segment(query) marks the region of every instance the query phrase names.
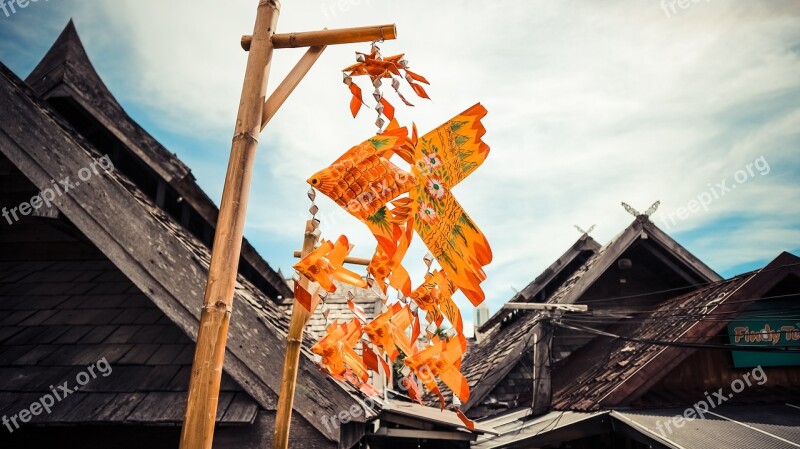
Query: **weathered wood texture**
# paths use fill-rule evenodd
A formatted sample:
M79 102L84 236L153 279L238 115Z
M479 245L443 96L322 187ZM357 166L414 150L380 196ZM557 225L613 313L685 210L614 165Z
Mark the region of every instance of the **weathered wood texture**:
M395 39L397 35L395 24L388 25L357 27L341 29L275 34L272 38L273 48L288 48L321 46L352 43L366 42ZM252 36L245 35L241 40L241 45L244 50L249 51L252 44Z
M4 429L0 434L0 447L12 449L46 449L56 447L78 447L86 449L106 449L110 447L117 449L174 449L179 444L180 430L179 426L150 426L133 423L122 425L89 425L83 424L79 426L26 426L11 434ZM253 424L234 426L217 426L214 449L262 449L268 446L274 425L274 412L261 412L255 419ZM337 444L325 439L306 421L300 417L295 417L292 424L293 433L289 449L337 449Z
M156 198L157 190L144 188L141 184L156 185L160 179L169 191L167 205L176 208L192 222L195 233L209 247L211 243L211 235L216 225L219 211L214 203L197 184L191 170L133 120L122 108L96 72L87 55L71 20L49 51L25 81L41 96L63 111L65 119L79 131L86 127L93 143L102 151L112 156L120 171L124 171L123 162L129 160L132 165L141 165L143 169L136 172L142 179L137 183L152 200ZM284 281L244 238L242 248L243 274L262 289L273 300L278 300L277 296L290 297L291 293Z
M552 334L552 325L546 318L535 322L533 329L533 374L532 407L534 415L540 415L545 413L550 409L552 394L552 384L551 380L552 372L551 344Z
M208 449L212 447L216 411L229 327L251 181L265 97L273 50L270 39L276 28L280 6L278 2L261 0L258 6L255 26L253 47L249 54L224 187L209 268L189 388L187 409L181 436L181 449Z
M50 386L66 382L75 387L76 376L101 359L108 361L107 376L95 367L96 378L54 406L52 413L33 416L33 425L141 423L178 425L182 419L191 363L193 342L175 325L107 259L87 260L60 260L51 256L36 262L0 261L0 355L0 407L9 417L50 391ZM259 406L229 376L225 375L216 421L225 424L248 424L253 421ZM3 229L4 238L14 239L18 234L25 235L26 222Z
M122 175L113 172L96 177L55 200L56 207L143 292L192 339L197 337L198 311L209 263L208 249L144 195ZM69 128L14 75L3 65L0 69L0 106L8 118L0 122L0 151L40 189L47 187L51 180L72 176L81 168L89 166L99 154L90 149L84 139ZM268 407L279 388L281 367L273 362L282 354L283 344L281 336L289 326L277 306L240 276L229 335L225 369L242 387L264 407ZM334 440L339 436L322 426L320 415L330 416L355 403L351 389L328 379L314 365L307 352L300 362L299 385L294 408L322 433Z
M568 304L580 303L585 300L620 296L628 298L623 301L610 302L605 306L622 307L654 306L681 291L675 291L653 295L647 295L655 290L682 288L692 290L706 283L721 280L718 275L646 219L638 218L611 242L600 249L586 248L594 253L586 259L578 258L579 253L569 249L565 255L574 260L586 260L577 266L571 262L553 264L572 273L553 277L548 283L553 292L546 292L542 302ZM468 411L483 402L517 365L523 357L530 357L531 352L533 324L537 319L535 313L518 311L497 317L492 326L484 326L481 340L469 350L461 367L473 391L464 406L469 416L480 417ZM565 332L556 328L551 350L553 359L559 360L593 340L593 336ZM623 273L618 269L617 260L632 256L635 260L632 272ZM645 246L652 246L670 259L672 265L668 265L645 250ZM533 282L529 295L542 294L541 283ZM518 385L517 397L524 397L532 385ZM488 403L475 413L485 413L492 406ZM551 277L551 273L543 273L540 277L544 280ZM625 277L627 282L622 284L619 277ZM685 276L690 276L694 283L687 281ZM503 410L495 407L493 414ZM592 304L595 309L604 305ZM584 247L578 242L578 248Z
M705 364L699 360L718 360L719 356L709 356L710 351L676 346L666 346L598 338L574 354L568 362L556 370L554 377L557 381L553 402L556 409L585 411L598 409L603 406L629 405L635 403L655 386L663 382L663 386L677 387L664 378L697 353L695 363ZM704 343L714 341L727 324L727 320L718 317L734 317L747 308L788 276L800 277L799 258L785 252L759 272L747 273L728 280L714 283L692 292L666 301L653 311L638 316L640 321L629 324L621 324L610 330L621 335L632 335L638 338L672 342ZM796 385L790 382L797 377L800 367L784 368L792 374L776 377L777 382L785 380L786 384L772 385L787 392ZM692 319L674 320L676 311L691 311L696 315L713 312L715 318L704 320L701 315ZM724 377L719 368L710 372L714 381L723 382L742 370L724 370ZM800 286L795 283L794 292L800 294ZM699 385L690 383L683 386L690 389ZM675 400L682 389L675 389ZM693 372L692 376L700 376L701 372ZM670 404L668 400L659 405ZM695 398L692 403L703 398Z
M272 447L276 449L286 449L288 446L291 422L292 410L297 382L297 376L304 329L311 316L311 312L295 301L291 313L290 325L287 335L287 339L279 398L277 410L275 431ZM301 256L304 257L312 252L317 241L317 233L319 222L312 218L306 222ZM301 277L298 286L308 292L311 284L307 278ZM318 303L318 297L314 291L311 301L311 307L315 308Z

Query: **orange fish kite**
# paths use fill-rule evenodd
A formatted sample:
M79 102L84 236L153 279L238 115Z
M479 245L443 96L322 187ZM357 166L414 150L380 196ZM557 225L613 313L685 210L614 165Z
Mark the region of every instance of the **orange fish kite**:
M486 132L480 120L486 115L486 109L477 104L418 139L415 130L409 139L406 128L399 128L394 121L386 131L350 149L330 166L309 178L309 184L332 199L366 224L374 234L380 247L377 256L393 258L391 262L384 261L383 268L397 269L410 242L412 228L418 233L448 277L476 307L486 298L479 284L486 278L483 267L492 261L492 252L485 236L456 200L451 190L484 162L490 149L481 139ZM391 285L409 295L410 284L405 278L395 280ZM409 173L389 161L396 154L411 165ZM373 268L377 271L379 264L377 260ZM407 193L408 197L398 198Z

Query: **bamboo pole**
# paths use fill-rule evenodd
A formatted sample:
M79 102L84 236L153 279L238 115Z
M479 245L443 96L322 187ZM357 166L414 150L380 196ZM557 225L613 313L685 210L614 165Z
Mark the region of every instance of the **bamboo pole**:
M303 56L265 102L262 120L261 129L263 129L294 90L302 79L308 72L324 51L327 46L315 46L309 48Z
M287 449L290 430L291 417L304 328L311 316L311 312L295 301L292 310L291 320L287 337L287 344L276 418L273 443L273 449ZM301 253L303 257L313 251L317 238L316 232L319 222L313 219L306 221L305 234ZM300 276L299 283L306 291L310 291L309 282L304 276ZM312 298L312 310L317 303L316 298Z
M344 263L356 265L368 266L371 262L371 260L366 258L361 258L357 257L345 256ZM303 257L303 256L301 251L294 251L294 257L299 258Z
M210 449L212 445L221 377L241 246L252 171L260 131L267 84L273 50L271 38L275 30L280 10L280 3L276 0L260 0L253 33L254 39L248 58L229 162L216 230L190 381L186 412L182 429L180 449Z
M397 33L395 24L387 24L385 25L346 28L329 30L276 34L272 37L273 48L288 48L320 46L396 39ZM246 36L241 38L241 45L244 50L249 51L253 36Z

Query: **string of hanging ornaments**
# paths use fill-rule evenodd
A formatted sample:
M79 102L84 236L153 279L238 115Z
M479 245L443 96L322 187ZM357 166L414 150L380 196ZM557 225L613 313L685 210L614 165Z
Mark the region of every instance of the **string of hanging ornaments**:
M400 92L401 78L404 78L417 95L422 98L429 99L425 90L420 83L429 84L427 80L422 76L413 72L409 69L409 62L405 59L403 54L383 58L377 44L382 41L372 42L370 53L355 52L357 63L343 69L343 81L349 88L353 96L350 103L350 109L354 119L364 104L361 88L352 79L356 76L368 76L374 89L372 96L376 102L375 109L377 113L376 125L380 131L386 123L383 117L390 121L394 120L395 108L384 97L382 89L384 79L390 79L392 87L406 106L414 106Z
M352 79L357 76L369 76L375 91L378 134L349 149L332 163L309 178L312 219L317 214L316 191L324 194L367 226L378 242L363 276L345 268L352 246L344 234L333 241L323 239L295 265L295 301L311 313L323 302L323 316L328 317L325 295L336 291L336 281L358 288L376 288L381 292L385 310L371 321L355 302L352 292L347 295L347 303L355 318L342 322L335 320L328 325L324 335L312 348L322 368L333 378L350 383L369 396L379 393L369 382L370 372L383 373L388 379L393 376L390 363L402 363L402 381L412 399L421 402L423 393L417 389L418 382L440 399L442 410L447 404L438 386L440 381L454 393L454 404L465 403L469 396L468 382L460 371L460 363L467 346L461 313L452 297L459 290L477 307L486 297L479 284L487 278L482 268L492 261L491 249L484 235L454 197L451 190L481 165L488 155L489 147L481 140L486 131L481 122L487 111L478 103L418 138L416 126L400 127L394 116L395 109L385 98L381 89L384 79L391 79L391 84L404 104L412 106L398 90L403 77L420 98L429 98L420 83L429 84L425 78L411 71L402 54L383 58L375 41L369 53L357 53L357 63L344 69L344 81L353 96L349 105L354 118L363 104L361 90ZM423 280L416 288L402 263L415 232L431 252L424 259L427 269ZM422 315L429 324L425 329L427 344L419 345ZM470 429L475 425L453 404L455 411ZM446 318L452 326L448 335L438 333ZM387 293L389 286L398 292L398 300L389 302ZM401 167L390 161L395 155L408 166ZM314 220L314 237L319 237L318 221Z

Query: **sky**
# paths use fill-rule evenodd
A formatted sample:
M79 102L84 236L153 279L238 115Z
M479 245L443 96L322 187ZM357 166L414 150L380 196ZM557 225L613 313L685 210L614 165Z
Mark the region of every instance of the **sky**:
M480 101L488 110L485 139L492 151L484 164L453 190L457 199L489 239L495 256L483 285L492 313L548 266L581 235L573 226L596 226L591 235L603 245L634 220L620 205L623 200L642 212L658 199L661 203L651 220L724 277L762 266L783 251L800 252L800 2L764 0L495 1L284 0L277 32L396 23L399 39L380 44L384 56L405 52L413 70L430 80L430 101L414 98L415 108L404 108L389 88L386 95L397 107L402 126L414 122L423 133ZM72 17L94 66L128 113L191 168L201 187L218 203L221 194L246 60L238 40L253 29L257 1L39 0L6 15L0 8L0 60L24 79ZM273 267L291 274L292 251L300 248L308 206L306 178L376 132L374 112L366 108L353 120L348 111L350 93L342 82L341 69L355 62L355 51L368 52L369 43L329 47L261 136L244 234ZM322 236L331 240L345 233L356 246L351 255L369 257L375 242L362 225L319 194ZM303 50L284 49L275 51L268 89L274 88L302 54ZM424 247L418 238L404 263L417 281L424 272ZM471 305L460 296L466 330L471 333ZM413 98L407 84L400 89Z

